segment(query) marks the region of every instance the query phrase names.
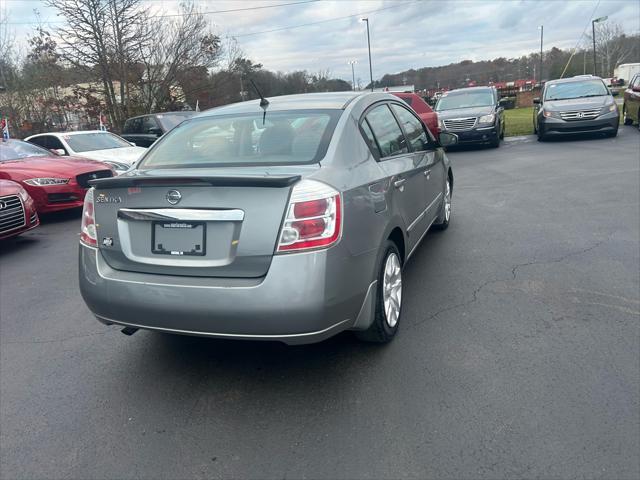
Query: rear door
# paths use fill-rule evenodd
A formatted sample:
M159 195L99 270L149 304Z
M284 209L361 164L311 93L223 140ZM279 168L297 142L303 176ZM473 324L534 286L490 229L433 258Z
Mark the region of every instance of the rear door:
M372 135L373 141L377 150L380 166L390 180L391 184L391 203L397 207L405 222L410 252L425 231L424 212L427 198L425 186L425 173L427 169L427 162L423 155L417 155L412 152L406 137L388 103L374 105L365 114L362 125L367 136Z
M392 104L391 107L397 117L408 140L409 146L413 153L415 164L427 167L423 171L423 186L425 198L424 209L421 213L422 217L415 229L421 236L430 225L437 215L441 200L444 184L445 174L442 156L438 154L435 143L420 119L410 110L400 104Z

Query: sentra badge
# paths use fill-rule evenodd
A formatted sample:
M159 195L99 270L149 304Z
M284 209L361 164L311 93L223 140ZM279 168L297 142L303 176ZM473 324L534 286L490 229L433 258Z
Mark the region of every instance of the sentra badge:
M96 203L113 203L115 204L122 203L122 198L118 196L108 196L102 193L98 195L96 199Z

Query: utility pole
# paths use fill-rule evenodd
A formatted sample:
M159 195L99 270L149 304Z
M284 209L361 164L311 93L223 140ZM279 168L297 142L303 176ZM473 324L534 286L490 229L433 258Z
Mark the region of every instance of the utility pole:
M369 20L368 18L362 18L361 21L366 22L367 30L368 51L369 63L370 74L371 90L373 93L374 89L372 70L371 49L370 37Z
M543 26L542 24L539 28L541 33L540 36L540 60L539 77L540 83L542 86L543 66Z
M357 64L357 60L351 60L347 63L351 65L352 73L352 90L356 90L355 80L354 65Z
M606 20L609 16L603 16L605 17L600 17L596 19L592 20L592 29L593 51L593 58L594 64L593 68L594 76L597 76L596 50L596 48L595 24Z

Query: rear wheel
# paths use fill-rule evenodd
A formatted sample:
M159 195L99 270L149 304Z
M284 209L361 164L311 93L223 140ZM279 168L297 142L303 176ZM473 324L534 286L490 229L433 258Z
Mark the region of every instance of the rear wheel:
M361 340L376 343L386 343L392 340L398 329L402 308L402 267L401 258L397 246L392 241L387 240L383 257L379 268L376 301L376 306L373 323L366 331L355 332L357 337Z
M452 209L452 194L451 179L447 177L445 188L444 197L440 212L436 220L433 225L435 229L443 230L447 229L449 225L451 217Z
M623 105L623 121L624 125L632 125L633 123L633 119L630 117L629 117L627 112L626 105Z

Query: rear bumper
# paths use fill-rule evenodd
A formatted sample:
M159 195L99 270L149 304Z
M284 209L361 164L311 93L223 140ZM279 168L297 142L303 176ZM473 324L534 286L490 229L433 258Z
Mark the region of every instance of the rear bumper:
M81 293L90 310L101 322L180 334L237 339L281 341L288 344L315 343L346 329L365 326L367 321L357 320L367 295L372 280L365 275L350 273L344 265L344 259L333 259L328 250L298 254L274 256L266 277L233 279L225 278L184 277L147 274L114 270L105 261L97 249L81 245L79 255L79 280ZM336 267L345 271L342 275L336 274Z
M540 131L546 136L556 136L595 133L611 133L617 130L619 126L619 117L617 112L612 112L591 120L575 120L567 121L551 117L540 121Z

